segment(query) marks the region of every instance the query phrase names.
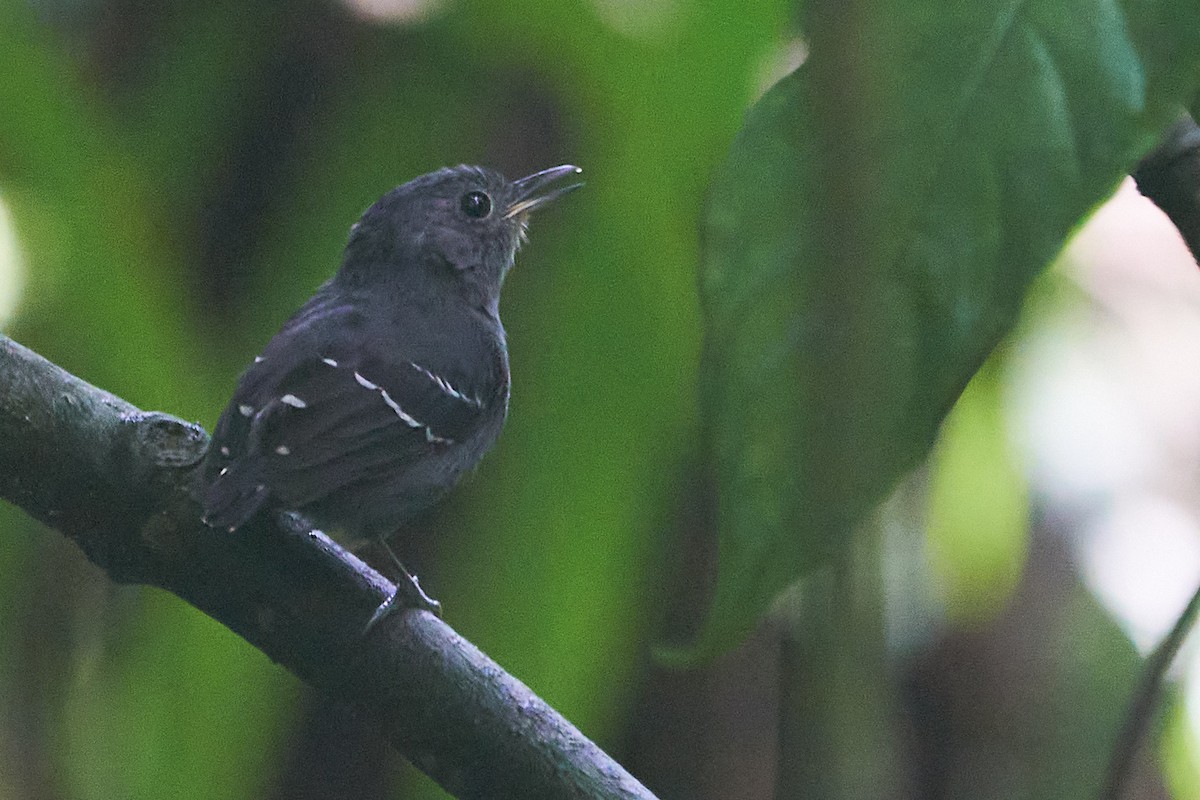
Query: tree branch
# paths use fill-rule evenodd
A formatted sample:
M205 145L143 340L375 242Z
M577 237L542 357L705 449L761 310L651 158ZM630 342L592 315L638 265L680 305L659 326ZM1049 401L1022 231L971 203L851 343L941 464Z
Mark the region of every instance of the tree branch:
M363 624L394 587L294 513L257 521L234 536L213 531L199 522L199 508L187 489L209 438L201 428L165 414L145 412L69 374L25 348L0 335L0 495L69 537L116 582L155 585L175 594L227 626L315 688L353 704L378 720L394 747L449 791L462 798L654 799L645 788L549 706L435 616L410 609L387 618L363 638Z

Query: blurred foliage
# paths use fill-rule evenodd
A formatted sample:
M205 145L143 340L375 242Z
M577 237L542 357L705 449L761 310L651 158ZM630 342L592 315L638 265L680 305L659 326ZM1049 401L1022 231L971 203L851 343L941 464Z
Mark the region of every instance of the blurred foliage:
M930 555L943 592L948 616L969 621L990 618L1003 608L1018 580L1026 558L1029 499L1025 474L1018 463L1006 425L1002 358L993 358L977 373L948 416L930 460L927 536Z
M737 139L743 112L796 52L789 3L441 2L419 21L373 21L332 0L149 5L124 0L0 0L0 197L15 221L21 274L19 304L6 330L55 361L132 402L213 423L241 367L337 263L349 223L390 186L446 163L483 162L514 176L566 161L583 165L588 187L537 220L502 301L514 366L512 416L498 448L447 505L402 542L452 624L622 759L646 764L648 783L664 798L702 798L729 720L770 666L697 673L695 694L663 690L673 679L645 655L675 586L691 598L711 575L711 521L682 514L680 498L710 493L706 470L693 462L701 424L715 446L723 550L717 606L702 649L729 647L803 567L846 548L845 533L929 447L942 413L1013 319L1029 281L1153 136L1196 72L1168 55L1197 52L1195 7L1162 1L1111 3L874 3L865 19L840 20L819 2L805 6L813 59L760 100ZM299 684L223 628L162 593L108 585L71 547L4 506L0 527L0 797L264 797L306 781L279 773L319 768L297 754L309 718ZM851 573L813 583L788 631L810 668L788 707L824 711L780 730L806 733L743 765L758 770L833 748L846 787L900 770L901 735L888 721L913 707L890 670L879 553L864 536ZM1001 534L1023 523L1024 490L1004 456L994 373L983 374L951 421L934 467L932 520L957 603L984 605L1015 584L1025 545ZM1062 634L1070 681L1035 684L1077 693L1055 711L1102 737L1133 658L1117 632L1082 614ZM1077 752L1028 767L1047 786L1093 764L1098 738ZM442 794L409 772L391 777L407 798ZM653 761L680 757L684 740L698 769L654 773ZM699 262L706 313L705 357L695 282ZM709 190L704 261L695 234ZM1058 721L1029 715L1030 740ZM678 722L655 740L644 739L661 717ZM808 771L777 769L800 792Z
M1200 798L1200 775L1197 770L1195 755L1197 751L1196 733L1191 723L1187 698L1176 693L1169 711L1165 716L1164 729L1161 747L1161 757L1172 798Z

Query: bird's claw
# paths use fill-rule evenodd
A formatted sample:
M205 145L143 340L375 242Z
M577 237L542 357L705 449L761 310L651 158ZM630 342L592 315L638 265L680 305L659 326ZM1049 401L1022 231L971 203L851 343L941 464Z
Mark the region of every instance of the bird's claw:
M416 576L404 571L395 584L395 589L388 599L378 606L364 628L363 635L367 635L379 622L397 611L408 609L415 609L428 611L440 618L442 617L442 604L428 595L421 586Z

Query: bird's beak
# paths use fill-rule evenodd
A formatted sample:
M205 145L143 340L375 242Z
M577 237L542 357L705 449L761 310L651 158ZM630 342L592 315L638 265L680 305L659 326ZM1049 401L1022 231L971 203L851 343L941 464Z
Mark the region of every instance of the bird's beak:
M582 173L581 169L573 165L561 165L532 174L515 181L516 195L505 211L504 218L508 219L528 213L565 195L584 185L583 183L574 183L543 194L538 194L539 190L569 175L573 176Z

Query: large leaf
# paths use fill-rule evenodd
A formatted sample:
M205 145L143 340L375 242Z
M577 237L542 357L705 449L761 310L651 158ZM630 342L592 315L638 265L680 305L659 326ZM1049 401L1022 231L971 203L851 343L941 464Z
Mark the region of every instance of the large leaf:
M710 652L734 642L788 583L843 551L851 529L929 449L944 414L995 343L1011 328L1032 278L1055 256L1076 224L1108 194L1195 89L1200 48L1200 5L1192 0L1006 0L953 4L922 0L806 4L811 54L805 66L779 83L753 108L712 188L705 224L706 245L700 282L707 333L700 394L719 483L720 564L714 606L697 651Z

